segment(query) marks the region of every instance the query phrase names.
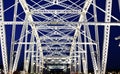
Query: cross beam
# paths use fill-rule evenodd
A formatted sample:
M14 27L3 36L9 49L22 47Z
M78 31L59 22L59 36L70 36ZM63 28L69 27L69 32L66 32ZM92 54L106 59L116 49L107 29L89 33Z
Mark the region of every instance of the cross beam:
M84 25L85 24L93 26L97 25L100 26L110 25L111 26L120 26L120 22L42 22L32 21L34 22L29 22L29 24L38 24L42 25L47 24L56 24L57 27L57 24L74 24L72 25L76 24L74 25L78 24L81 25L79 24L83 25L82 24ZM0 23L3 23L5 25L15 25L13 24L20 25L24 25L25 21L23 22L24 21L19 22L15 22L9 21L1 22L0 20Z

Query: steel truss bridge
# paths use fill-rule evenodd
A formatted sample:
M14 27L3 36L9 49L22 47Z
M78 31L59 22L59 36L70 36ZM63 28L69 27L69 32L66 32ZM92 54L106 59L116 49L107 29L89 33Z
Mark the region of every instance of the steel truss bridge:
M118 19L112 15L112 6L113 0L105 0L105 9L104 9L100 7L96 4L96 0L15 0L14 4L5 9L4 6L4 0L0 0L0 35L1 47L2 57L4 72L5 74L9 73L10 74L17 70L18 64L21 54L22 50L24 50L24 71L28 72L29 68L31 73L43 73L43 69L51 70L52 69L60 69L67 70L67 68L69 68L71 73L79 72L79 73L83 72L84 74L88 74L88 51L90 51L90 55L94 72L94 74L105 74L107 61L109 43L110 29L111 26L120 26L119 19ZM9 55L7 54L8 50L7 45L6 30L6 26L8 26L9 25L13 26L12 27L12 31L8 31L12 33L11 36L10 54ZM14 8L13 14L13 20L11 21L5 21L4 16L6 15L3 15L12 8ZM100 50L100 40L99 28L100 26L104 27L103 35L103 45ZM98 21L98 16L100 16L97 12L98 10L103 13L105 14L105 21L101 22ZM21 31L20 34L17 34L18 28L16 27L20 27ZM117 22L111 22L111 19L113 19ZM10 56L10 60L8 63L8 56ZM18 39L16 39L16 36L18 36ZM92 32L91 29L91 25L92 27ZM102 50L102 52L99 51Z

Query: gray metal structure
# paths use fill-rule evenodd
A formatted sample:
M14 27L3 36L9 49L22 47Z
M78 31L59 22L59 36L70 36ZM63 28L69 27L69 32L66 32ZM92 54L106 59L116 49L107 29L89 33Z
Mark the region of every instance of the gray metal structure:
M88 49L90 52L91 60L93 65L94 73L95 74L105 74L107 61L109 43L110 29L111 26L120 26L119 19L118 19L111 14L112 10L112 0L106 0L105 10L96 5L96 0L84 0L82 3L81 0L75 0L75 2L72 1L74 0L37 0L39 1L33 0L15 0L15 4L4 10L3 7L3 1L5 0L0 0L0 35L1 47L4 72L6 74L9 72L11 74L15 71L17 70L19 59L20 59L21 51L24 50L24 71L27 72L30 67L31 73L43 73L43 69L49 69L47 70L56 69L63 69L64 71L68 68L70 69L70 73L83 72L84 74L88 74ZM11 45L10 54L10 58L9 67L8 64L7 52L6 41L6 37L5 26L7 26L8 25L12 25ZM4 12L8 12L7 11L14 6L14 14L13 21L5 21L4 18ZM100 49L99 38L99 33L98 29L100 25L104 27L104 31L103 36L104 36L103 45L102 49ZM98 22L97 17L98 16L97 11L98 9L105 14L105 21L103 22ZM16 26L19 26L18 25L22 26L22 28L20 36L18 40L15 39L16 33ZM24 11L18 14L18 6L21 6L23 10ZM90 26L94 26L94 36L93 34L90 30ZM89 12L90 6L92 6L93 13ZM25 14L25 18L21 18L20 15L24 13ZM112 18L117 21L115 23L111 22L111 18ZM63 7L62 9L56 8L52 8L53 5L53 7L57 6L59 7ZM21 21L17 21L17 18L21 19ZM100 50L102 50L102 55L100 55ZM87 15L91 15L88 19ZM71 4L67 4L68 1ZM91 22L90 19L94 19ZM100 60L100 57L102 57L102 60ZM59 66L57 66L53 64L57 64ZM13 54L16 53L15 55ZM14 58L12 57L15 56ZM47 66L44 65L46 64Z

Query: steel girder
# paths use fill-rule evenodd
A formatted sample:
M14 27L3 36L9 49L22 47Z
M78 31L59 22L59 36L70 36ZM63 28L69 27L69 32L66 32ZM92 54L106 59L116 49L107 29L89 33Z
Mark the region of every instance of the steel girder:
M112 18L118 21L118 19L111 14L111 12L112 0L106 0L106 11L97 6L95 0L86 0L83 2L77 5L77 3L81 0L78 0L74 2L71 0L44 0L47 3L39 5L43 0L41 0L37 2L33 0L29 1L33 3L33 5L29 4L30 3L25 0L20 0L18 1L16 0L15 5L12 5L15 7L14 16L14 21L4 21L3 18L4 18L3 13L3 7L1 7L1 13L2 19L0 23L2 23L0 28L1 36L1 48L5 47L4 48L5 50L1 49L2 51L2 55L5 73L5 74L8 72L7 57L7 53L5 41L6 41L5 36L5 30L4 26L9 25L15 25L15 26L19 25L23 25L23 26L20 38L14 42L14 34L13 36L12 43L13 41L13 46L11 49L16 45L18 45L18 46L14 63L12 60L10 63L10 72L12 67L13 67L12 72L13 72L18 69L17 68L18 63L20 56L21 51L22 49L22 45L25 45L24 62L25 65L26 63L26 66L24 66L24 70L28 71L29 63L31 60L31 73L35 72L32 70L35 65L36 67L36 72L42 72L43 67L44 69L44 64L50 61L49 63L54 64L61 64L61 62L67 63L72 67L74 72L78 72L77 71L81 72L82 64L83 66L83 73L88 74L88 70L87 63L88 62L87 55L87 50L90 49L91 56L93 65L94 71L95 74L100 74L101 70L101 74L105 74L106 66L107 62L108 48L109 42L110 26L120 26L120 22L112 23L111 22L111 18ZM97 30L98 26L104 26L105 28L105 32L104 36L103 47L102 62L100 62L100 58L99 57L101 56L99 52L99 35ZM97 22L97 8L106 14L105 21L106 22ZM90 25L95 26L96 36L96 40L92 39L92 34L89 27ZM17 12L17 3L20 3L24 11L20 14L16 14ZM60 6L64 8L63 10L55 9L49 9L49 7L53 6L56 5ZM89 9L92 4L94 8L94 14L92 14L87 10ZM89 18L88 20L87 18L88 13L93 19L94 17L94 22L89 22ZM27 14L26 15L26 17L27 18L23 19L19 16L23 13ZM16 21L16 18L18 18L25 21ZM28 35L31 34L30 41L28 41ZM71 5L67 4L64 3L68 1L72 4ZM76 17L71 21L67 20L74 17ZM1 0L1 5L0 6L3 6L3 2ZM30 25L31 29L29 31L28 28ZM44 21L42 21L38 18L44 19ZM5 11L9 10L11 7L5 10ZM45 15L47 14L52 14L49 16ZM78 20L77 21L73 21L77 18ZM13 32L15 28L16 27L13 27ZM52 67L56 69L56 66ZM65 14L64 15L60 15L58 14L60 14ZM66 14L68 14L70 15L65 15ZM83 7L80 6L83 5ZM79 70L76 69L80 68L79 69ZM67 54L64 53L69 53Z
M7 74L8 70L8 66L7 53L6 40L6 36L5 25L2 23L0 23L0 32L1 46L2 57L3 63L4 73ZM3 22L4 22L4 18L3 5L3 0L0 0L0 21Z
M108 53L109 42L110 30L110 25L106 25L104 31L104 38L103 49L102 62L102 72L101 70L102 74L105 74L106 70L107 59ZM105 18L105 22L111 22L111 17L110 17L112 9L112 0L107 0L106 3L106 12L109 14L106 14Z

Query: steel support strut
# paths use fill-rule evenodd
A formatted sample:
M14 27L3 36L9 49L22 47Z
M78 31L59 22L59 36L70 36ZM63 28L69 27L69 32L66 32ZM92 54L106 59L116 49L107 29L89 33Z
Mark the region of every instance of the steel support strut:
M36 73L43 73L44 63L47 64L52 63L53 65L57 63L58 64L66 64L66 63L70 65L70 71L76 72L80 72L86 74L88 74L88 59L87 55L90 50L90 54L92 65L94 70L94 74L105 74L107 61L109 42L110 30L110 26L120 26L120 22L111 22L111 18L112 18L117 21L119 21L117 18L112 15L111 16L112 6L112 0L106 0L106 10L103 9L96 5L96 0L84 0L81 4L80 1L82 0L77 0L74 2L70 0L41 0L37 2L33 0L29 0L30 2L26 0L15 0L15 4L11 6L4 10L3 7L3 0L0 0L0 33L1 47L4 70L4 73L7 74L8 70L7 50L6 41L6 37L5 26L8 25L12 25L11 50L10 48L10 60L9 69L10 73L12 73L17 70L17 68L19 60L21 54L22 46L24 46L24 69L27 73L30 66L31 68L31 73L35 72L34 68L35 70L36 68ZM104 35L103 46L102 55L100 55L99 34L98 26L104 26ZM13 21L4 21L4 13L14 7L14 10ZM98 22L97 19L97 9L105 13L105 22ZM23 25L22 30L20 34L20 38L18 40L14 40L16 39L16 26L19 25ZM62 9L52 9L52 8L48 10L48 8L53 6L55 5L60 6L66 9L60 10ZM20 4L23 8L23 12L19 15L19 11L17 11L19 7ZM15 57L15 59L13 58L14 48L16 48L17 46L17 51ZM20 15L24 14L25 12L25 19L21 16ZM17 18L19 18L23 20L24 21L17 21ZM92 30L91 25L94 26L94 31L96 32L93 32L93 28ZM93 12L89 11L87 10L89 9L93 9ZM66 3L66 1L71 3L70 5ZM68 54L63 54L63 52L66 53L70 53L70 55ZM42 2L43 1L47 2L42 4L41 5ZM47 65L46 69L50 70ZM76 23L75 20L79 20ZM44 51L46 54L43 55ZM35 5L30 5L33 3ZM95 22L90 22L91 20ZM40 19L43 18L43 20ZM65 67L64 70L66 70ZM47 15L50 14L52 15ZM80 19L79 17L80 14ZM90 19L89 17L90 14ZM31 39L28 38L30 37ZM58 60L60 61L55 61Z
M5 32L6 34L5 29L5 25L2 23L0 23L0 36L1 40L0 38L1 42L1 46L2 56L3 63L4 73L7 74L8 70L8 64L7 57L7 53L6 40L6 36ZM0 21L3 22L4 22L4 18L3 7L3 0L0 0Z
M16 31L15 33L16 28L16 24L14 23L14 25L12 27L12 31L11 44L10 54L10 58L9 61L10 59L9 69L9 73L13 72L12 71L13 66L13 62L14 50L14 45L15 39L15 35ZM16 22L17 12L18 3L17 5L18 0L15 0L14 15L13 22L15 22Z
M105 25L104 32L104 39L103 48L102 61L102 69L101 74L105 74L106 70L107 59L108 53L109 42L110 30L110 25ZM111 17L110 14L111 16L112 6L112 0L106 0L106 10L107 14L105 16L105 22L110 22L111 21Z
M96 56L97 60L97 62L98 72L96 73L100 74L100 49L99 42L99 38L98 25L95 24L95 40L97 44L96 49L97 58ZM94 22L97 23L98 22L97 17L97 9L94 5L93 7L94 15ZM93 0L93 4L96 5L96 0Z
M86 14L89 8L91 3L92 3L92 0L86 0L83 8L80 16L79 22L83 22ZM80 32L81 25L78 25L76 28L75 33L73 39L73 40L70 51L71 53L73 51L74 47L76 44L76 39L78 36L79 30ZM70 59L72 55L70 52ZM86 71L86 73L87 73L87 72Z
M14 62L12 70L12 73L17 70L18 63L20 56L20 55L22 48L22 44L19 44L17 49ZM24 35L25 31L25 26L23 26L22 31L20 37L22 37ZM19 41L23 42L23 38Z
M37 46L38 48L36 49L40 51L40 55L42 55L40 57L42 58L42 62L41 66L43 69L43 54L41 46L40 38L38 34L37 30L35 26L35 24L30 24L31 27L34 35L37 41ZM33 22L33 19L28 7L26 1L24 0L19 0L22 7L26 15L27 18L28 16L28 21L31 22Z

